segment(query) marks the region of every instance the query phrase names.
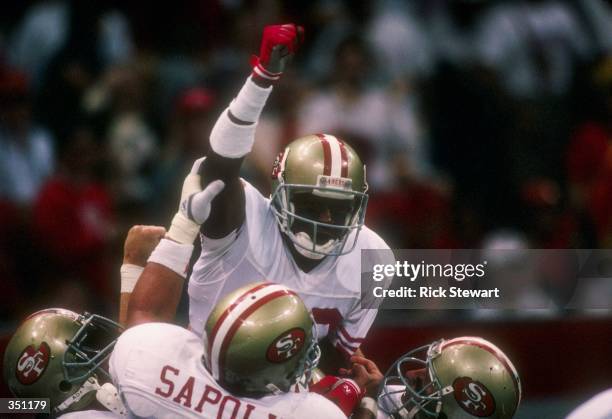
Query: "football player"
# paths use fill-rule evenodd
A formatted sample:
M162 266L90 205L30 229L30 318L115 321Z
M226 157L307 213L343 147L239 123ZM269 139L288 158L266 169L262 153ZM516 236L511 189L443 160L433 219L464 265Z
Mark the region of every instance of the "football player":
M365 167L358 155L348 144L332 135L324 134L307 135L292 142L279 154L272 171L273 191L270 199L264 197L251 185L239 177L239 170L246 155L251 151L258 119L275 83L280 79L287 62L297 50L302 40L302 28L293 24L267 26L264 30L259 57L255 57L253 71L236 97L218 119L210 135L210 150L201 166L192 172L206 187L221 181L224 186L210 206L195 205L184 190L181 208L168 233L154 252L151 262L173 264L178 277L170 279L154 274L141 276L131 298L128 323L172 320L183 286L185 254L191 254L194 237L185 220L201 224L202 253L195 266L188 285L190 327L197 335L202 333L205 321L214 305L219 299L248 282L256 280L268 280L283 284L296 291L313 314L322 343L326 364L339 365L359 349L376 315L376 310L364 308L360 299L361 249L389 249L385 242L363 224L368 196ZM382 256L374 256L373 264L394 263L389 252ZM200 213L198 208L206 209L206 214Z
M275 406L276 401L266 396L280 394L287 391L292 383L302 378L291 391L306 391L308 371L314 367L319 353L315 338L309 334L302 336L303 325L300 321L309 322L305 330L314 330L312 319L298 296L287 288L269 283L248 286L229 295L213 310L206 327L204 349L199 338L189 331L172 325L157 323L133 327L120 338L120 342L128 341L142 343L142 350L157 353L155 357L143 356L129 360L129 373L122 376L119 364L126 366L125 351L131 351L132 344L120 344L116 347L111 364L111 373L122 392L132 393L131 397L123 396L125 400L134 398L137 408L154 409L153 416L189 416L193 411L183 411L186 405L179 403L168 410L163 407L167 404L153 398L150 405L143 407L141 399L148 393L140 391L151 383L149 375L139 373L139 369L147 369L155 364L142 361L154 358L161 361L166 353L168 363L181 366L180 370L189 370L189 361L177 360L177 348L190 347L200 360L202 352L209 348L211 362L206 363L209 373L193 378L210 384L211 377L216 380L216 388L224 388L224 396L242 400L241 395L261 397L258 403ZM177 268L187 264L187 254L178 259L168 258L162 250L156 248L153 256L148 256L165 231L162 227L148 226L135 226L130 229L124 245L124 263L121 270L123 312L129 300L131 289L143 270L147 258L152 261L144 273L172 278L185 271ZM309 414L317 414L323 417L344 417L354 411L362 397L367 380L360 378L359 382L346 378L328 376L315 378L313 373L310 383L320 380L310 391L323 395L298 396L293 392L280 398L281 402L275 411L283 411L288 404ZM214 198L224 187L223 182L213 182L202 191L198 173L200 160L195 162L191 173L184 182L183 195L190 197L177 214L168 233L170 237L188 234L196 235L200 225L186 217L190 212L200 214L204 220ZM311 348L305 364L292 361L296 352L309 338ZM266 351L264 360L257 348L271 347L270 335L280 328L291 333L284 333L281 339L274 339L274 349ZM265 385L265 389L244 391L240 386L251 380L249 374L258 377L260 387ZM224 401L217 408L209 408L206 414L219 415L226 413L231 417L239 413L232 408L226 411ZM226 333L238 336L227 344L227 337L217 341L218 352L208 336L222 336ZM222 364L224 345L228 345L236 370L226 362ZM189 377L185 384L189 388L175 389L186 398L191 386ZM133 383L136 390L121 385L122 377ZM236 317L239 325L228 326L226 322ZM280 374L278 385L271 376L276 373ZM198 361L192 368L201 372L201 365ZM250 417L252 408L247 404L246 416ZM283 413L284 417L295 417L295 413ZM291 303L297 303L297 310L292 312ZM171 341L175 343L171 348L163 349ZM278 364L279 370L275 372L271 364ZM238 380L238 384L232 384L232 380ZM230 376L226 381L224 373ZM333 407L332 400L339 408ZM288 362L282 365L284 358Z
M509 419L515 415L521 400L522 388L518 373L509 358L497 347L484 339L476 337L460 337L448 340L443 339L410 351L398 358L383 377L374 363L365 359L353 359L359 368L352 367L354 374L380 378L376 400L367 396L362 400L359 412L361 418L420 418L467 419L485 417L497 419Z
M31 315L19 326L6 347L3 364L4 379L12 393L18 397L42 397L49 398L53 416L61 415L61 419L90 418L110 418L124 415L125 411L107 372L103 365L110 355L118 335L122 329L117 323L101 316L86 313L82 315L64 309L54 308L39 311ZM95 399L109 410L83 410L93 406Z
M248 285L227 295L213 308L204 328L203 339L185 328L165 323L147 323L131 327L119 337L110 361L110 372L129 413L138 417L173 418L297 418L346 418L345 414L331 401L317 393L293 391L299 380L310 376L310 371L316 366L320 354L315 333L314 323L305 305L294 292L278 284L262 282ZM330 398L341 398L343 406L350 402L349 413L358 399L359 391L353 394L349 401L340 387Z

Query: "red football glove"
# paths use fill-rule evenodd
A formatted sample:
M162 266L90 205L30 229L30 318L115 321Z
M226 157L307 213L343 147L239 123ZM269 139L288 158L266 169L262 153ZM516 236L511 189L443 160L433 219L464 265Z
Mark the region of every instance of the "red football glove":
M316 383L311 385L309 389L311 391L322 395L334 403L349 417L353 411L358 405L365 393L362 389L360 389L356 382L350 379L327 375Z
M274 25L265 26L263 33L260 50L260 57L253 56L252 60L253 70L253 77L264 79L270 81L275 81L279 79L283 72L287 62L298 49L303 41L304 35L303 27L290 23L292 24Z

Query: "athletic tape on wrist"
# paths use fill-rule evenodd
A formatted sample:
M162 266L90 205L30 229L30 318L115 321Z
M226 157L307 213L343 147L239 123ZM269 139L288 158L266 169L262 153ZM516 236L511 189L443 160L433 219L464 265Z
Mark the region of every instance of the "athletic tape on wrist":
M188 218L179 211L175 215L172 220L171 224L166 235L166 237L171 239L176 242L183 244L192 245L199 232L200 226L196 223Z
M160 264L171 270L183 278L186 278L186 272L194 246L187 244L182 244L163 238L159 243L154 250L148 260L148 262L152 262Z
M139 277L144 269L144 267L132 264L123 264L120 269L121 283L121 293L131 293L135 287Z
M272 86L265 88L256 85L249 76L238 94L233 100L230 105L229 108L233 116L242 121L247 122L255 123L257 122L270 94L272 91Z

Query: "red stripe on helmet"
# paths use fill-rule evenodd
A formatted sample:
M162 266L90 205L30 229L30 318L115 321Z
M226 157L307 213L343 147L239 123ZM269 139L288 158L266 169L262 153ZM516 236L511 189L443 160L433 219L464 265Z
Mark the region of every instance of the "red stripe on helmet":
M208 339L208 353L210 354L212 350L212 346L215 339L217 333L223 322L235 307L243 301L246 297L255 292L263 288L274 284L270 283L264 283L256 286L248 290L235 300L231 305L226 308L218 319L214 326Z
M331 171L332 161L330 144L323 134L315 134L319 138L322 145L324 157L324 175L329 176L331 175Z
M338 142L340 146L341 158L341 177L345 178L348 177L348 154L345 145L343 141L337 138Z
M262 306L270 301L283 296L290 295L296 295L295 292L285 289L283 289L272 293L263 297L259 300L256 301L241 314L234 322L228 331L222 343L219 356L219 377L221 384L225 384L224 381L225 359L227 354L227 349L235 334L244 321L254 312Z

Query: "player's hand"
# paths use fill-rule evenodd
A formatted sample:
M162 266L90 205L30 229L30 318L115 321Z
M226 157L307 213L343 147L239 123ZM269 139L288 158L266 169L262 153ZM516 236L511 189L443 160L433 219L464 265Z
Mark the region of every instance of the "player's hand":
M278 80L281 76L289 60L296 53L303 41L304 35L303 27L292 23L280 25L269 25L264 28L260 49L260 56L253 59L253 77L266 80L272 82Z
M341 375L350 376L361 388L365 390L367 396L376 397L380 383L384 377L380 370L374 362L364 357L356 355L353 355L350 359L352 365L350 369L341 368L339 371Z
M223 189L225 185L221 180L212 181L203 191L201 185L200 166L204 159L203 157L195 161L191 171L184 180L179 210L174 217L166 237L179 243L192 245L199 232L200 225L205 222L210 214L212 201Z
M358 405L364 394L362 390L355 381L349 378L344 378L328 375L315 383L309 386L309 391L320 394L337 405L348 417Z
M157 226L151 226L135 225L129 229L124 245L124 249L123 264L131 264L143 267L145 266L150 255L159 242L164 236L167 230L163 227Z

